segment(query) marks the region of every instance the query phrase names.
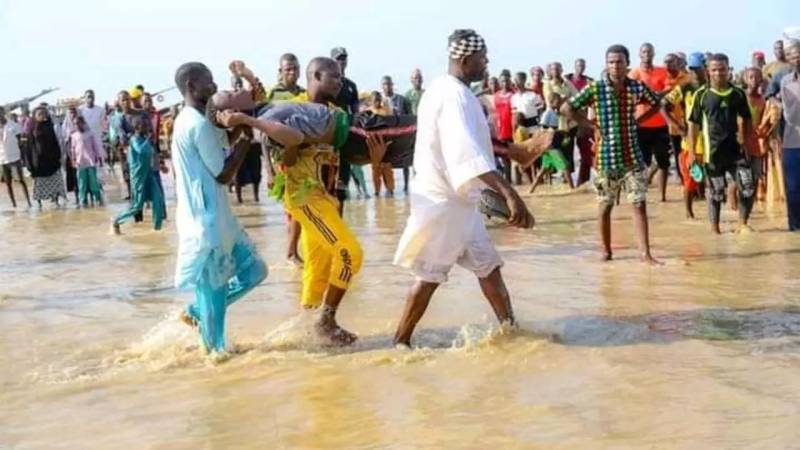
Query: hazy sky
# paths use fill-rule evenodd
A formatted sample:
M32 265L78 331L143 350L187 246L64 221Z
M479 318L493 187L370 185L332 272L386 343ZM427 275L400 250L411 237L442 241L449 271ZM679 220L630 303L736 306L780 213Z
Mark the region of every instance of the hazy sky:
M245 60L268 85L274 83L278 56L288 50L297 54L303 65L313 56L327 55L333 46L346 46L351 56L347 75L363 90L378 88L381 75L392 75L400 92L408 88L408 75L413 67L420 67L428 80L442 73L446 66L446 38L454 28L474 28L487 39L492 74L505 67L515 71L560 60L570 72L575 57L585 57L592 76L602 69L604 48L613 43L627 44L634 54L645 39L655 45L659 62L668 51L714 50L728 53L737 68L747 64L753 49L763 49L771 60L771 46L786 26L800 24L797 0L678 0L653 2L628 0L584 1L467 1L407 0L392 2L376 0L289 0L280 2L272 0L208 1L199 0L65 1L0 0L0 53L4 56L0 75L0 103L9 102L54 85L62 90L45 98L53 103L57 97L79 96L87 87L96 89L99 101L111 99L118 90L142 83L150 92L173 86L173 72L182 62L197 60L209 64L220 86L228 86L227 61L236 58Z

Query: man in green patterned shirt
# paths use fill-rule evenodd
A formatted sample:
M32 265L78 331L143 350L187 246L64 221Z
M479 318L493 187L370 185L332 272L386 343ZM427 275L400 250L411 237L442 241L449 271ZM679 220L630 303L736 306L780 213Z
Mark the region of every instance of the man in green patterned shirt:
M660 111L661 101L644 83L628 78L629 53L623 45L613 45L606 52L606 76L590 83L580 92L562 105L561 112L569 119L575 121L581 126L597 130L600 137L596 158L597 176L594 183L598 194L600 231L604 253L603 258L607 261L612 260L611 239L611 212L621 189L625 189L628 199L633 205L635 227L639 242L640 259L648 264L661 264L651 256L646 205L647 182L644 173L644 164L637 136L637 125ZM597 124L590 122L581 110L590 105L597 111ZM650 104L650 109L637 119L635 115L635 107L640 103Z

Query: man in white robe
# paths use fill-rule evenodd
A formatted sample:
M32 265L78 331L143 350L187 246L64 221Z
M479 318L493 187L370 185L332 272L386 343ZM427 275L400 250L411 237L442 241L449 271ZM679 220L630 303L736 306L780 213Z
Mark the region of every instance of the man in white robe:
M87 90L85 94L85 105L80 107L80 113L84 118L88 126L94 137L98 149L101 149L101 165L106 157L103 142L103 135L105 128L105 118L106 120L105 108L95 105L95 94L93 90Z
M479 280L481 288L500 322L515 323L510 298L500 272L503 262L490 239L477 206L482 189L489 187L503 196L510 211L509 224L521 228L531 228L535 221L523 201L512 187L496 170L489 127L483 108L469 87L471 82L482 81L488 62L484 40L473 30L458 30L449 37L449 73L439 78L430 85L418 108L418 120L414 162L416 173L411 196L411 213L395 255L395 264L410 269L417 280L407 298L404 312L395 335L395 344L409 345L414 328L422 316L436 288L445 281L452 266L457 264L474 273ZM549 143L548 136L539 136L521 144L507 144L506 153L524 166L529 165Z

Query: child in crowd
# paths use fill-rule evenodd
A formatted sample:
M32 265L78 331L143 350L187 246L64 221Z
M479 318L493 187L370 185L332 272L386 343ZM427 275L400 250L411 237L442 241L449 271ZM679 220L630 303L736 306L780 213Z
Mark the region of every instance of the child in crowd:
M84 208L89 206L89 196L93 205L103 206L102 188L97 176L97 166L102 162L102 149L99 148L93 133L88 128L85 118L78 115L75 120L75 129L69 137L71 161L77 172L79 203Z
M130 148L127 156L130 169L131 199L131 204L130 208L118 215L112 222L112 229L114 234L121 234L120 225L136 215L142 213L146 202L150 202L155 230L160 230L164 217L165 208L163 199L152 168L155 151L149 136L149 128L143 117L136 117L133 121L134 135L130 141Z
M530 189L530 193L534 193L535 190L545 177L561 171L571 190L575 187L572 178L567 171L568 167L568 162L563 152L564 148L557 148L553 147L548 149L542 156L542 165ZM543 128L555 130L559 128L559 117L557 111L563 103L561 96L555 93L550 93L546 109L541 118L540 124ZM569 144L568 140L563 141L557 140L554 142L562 142L567 145Z
M764 202L766 198L766 179L765 175L766 161L765 157L766 153L763 140L759 138L758 133L752 133L746 138L743 132L743 127L740 127L740 139L749 155L758 202ZM744 76L745 88L747 99L751 114L751 118L754 130L758 130L762 120L766 107L766 101L761 91L763 83L763 76L761 70L757 68L752 67L745 70Z

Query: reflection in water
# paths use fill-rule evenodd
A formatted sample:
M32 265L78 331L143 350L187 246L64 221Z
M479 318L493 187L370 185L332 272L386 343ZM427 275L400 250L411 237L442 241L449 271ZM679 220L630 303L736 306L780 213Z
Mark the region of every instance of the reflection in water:
M709 236L705 223L685 223L680 202L651 205L653 252L667 264L655 269L638 264L628 207L615 212L612 244L620 260L610 264L599 263L595 233L596 206L590 193L564 194L557 187L527 199L539 221L532 232L516 231L494 222L489 229L505 261L504 273L522 327L515 331L498 329L472 275L456 269L434 299L415 337L415 350L391 348L391 339L411 277L390 263L409 208L405 198L360 200L347 204L346 216L365 248L365 268L340 309L341 322L361 335L357 346L333 350L314 342L308 329L313 319L298 309L300 273L284 262L285 234L281 208L272 202L236 206L237 214L269 264L270 278L230 310L229 327L234 350L228 358L210 359L201 353L196 334L175 319L188 297L172 288L176 240L172 222L160 234L136 225L120 238L107 235L108 218L125 205L113 199L106 209L0 213L0 233L7 237L0 266L0 447L39 448L415 448L785 448L797 445L796 406L800 403L800 306L794 293L800 285L800 247L797 235L775 231L782 223L755 213L756 234ZM735 214L726 212L725 220L736 221Z

